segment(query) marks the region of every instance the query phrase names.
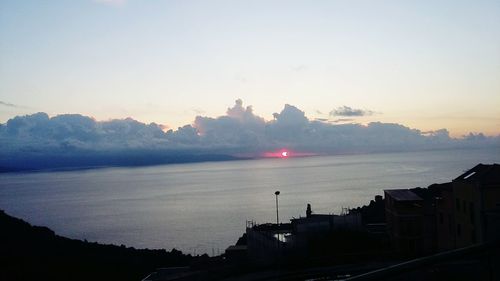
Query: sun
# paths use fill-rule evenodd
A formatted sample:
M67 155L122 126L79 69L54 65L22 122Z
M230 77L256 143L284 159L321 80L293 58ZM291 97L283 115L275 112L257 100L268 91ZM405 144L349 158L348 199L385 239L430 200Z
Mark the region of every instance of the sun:
M296 152L285 149L281 149L273 151L265 152L264 152L262 156L265 158L278 158L285 159L297 156L297 154Z

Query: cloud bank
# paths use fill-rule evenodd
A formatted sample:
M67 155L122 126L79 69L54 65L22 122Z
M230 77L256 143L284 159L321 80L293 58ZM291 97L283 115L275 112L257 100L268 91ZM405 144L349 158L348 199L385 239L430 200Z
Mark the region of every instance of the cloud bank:
M334 124L308 119L303 111L296 107L288 104L268 122L259 116L255 115L251 106L244 107L242 100L237 100L233 107L228 108L225 115L215 118L203 116L197 116L192 124L173 130L164 131L165 126L153 123L145 124L129 118L105 121L97 121L90 117L74 114L61 115L50 117L45 113L15 117L0 125L0 169L6 170L108 165L139 165L232 159L236 157L262 157L268 152L285 148L303 155L383 152L494 146L500 147L500 137L488 137L481 134L470 134L459 139L451 138L446 129L424 132L398 124L373 122L366 125L354 124ZM348 111L357 111L343 106L344 114Z

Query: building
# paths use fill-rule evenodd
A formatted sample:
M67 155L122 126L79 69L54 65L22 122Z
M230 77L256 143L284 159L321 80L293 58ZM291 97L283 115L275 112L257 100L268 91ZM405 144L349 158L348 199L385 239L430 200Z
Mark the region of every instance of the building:
M256 263L267 264L280 261L286 257L292 257L293 255L295 243L291 231L291 224L287 223L274 224L270 223L262 224L257 224L249 220L246 227L247 243L247 249L248 257Z
M314 254L317 247L324 248L333 243L343 243L346 241L330 241L329 239L332 234L336 232L360 232L364 231L361 219L361 214L358 212L347 212L341 215L325 214L313 214L310 205L308 204L306 213L306 217L292 218L290 223L286 223L274 224L270 223L262 224L256 224L253 222L247 222L246 232L247 238L247 247L248 257L253 261L264 264L283 261L287 259L305 258Z
M350 230L357 231L361 230L362 226L361 214L358 212L351 212L342 215L326 214L311 214L305 217L291 219L291 222L293 233L297 235L302 234L315 234L326 233L337 230Z
M436 237L437 251L440 252L450 250L455 248L455 228L453 186L451 182L447 183L433 185L438 188L438 193L435 198L436 206Z
M424 220L424 216L423 199L412 191L407 189L395 189L391 190L384 190L387 229L391 243L392 249L397 253L404 256L417 256L424 253L424 236L423 232Z
M408 189L385 190L387 227L393 249L405 255L420 255L460 248L489 241L500 237L500 165L496 164L489 165L479 164L450 182L441 184L433 184L426 189L420 188Z
M479 164L452 181L452 194L447 195L454 197L446 199L453 201L454 223L454 237L455 247L458 248L478 243L483 243L500 237L500 164L487 165L483 164Z
M330 241L329 237L335 232L342 231L349 231L351 232L362 231L363 225L362 227L361 213L357 212L347 212L341 215L327 214L313 214L310 205L308 204L306 215L306 217L303 217L291 219L292 232L296 251L302 255L313 255L318 245L313 246L321 241L323 246L329 245L334 243L337 241Z

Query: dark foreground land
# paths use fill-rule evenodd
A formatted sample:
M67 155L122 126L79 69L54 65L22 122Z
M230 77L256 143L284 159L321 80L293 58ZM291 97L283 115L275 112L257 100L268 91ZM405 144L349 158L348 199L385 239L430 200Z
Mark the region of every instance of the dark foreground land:
M7 215L4 211L0 211L0 280L140 280L150 272L160 267L173 266L185 266L204 257L193 257L176 250L171 251L128 248L124 246L106 245L65 238L57 235L51 230L45 227L33 226L22 220Z
M218 257L196 256L186 255L176 250L171 251L128 248L124 246L106 245L71 239L59 236L46 227L33 226L22 220L7 215L4 211L0 211L0 280L141 280L159 268L171 267L167 275L154 273L147 280L224 280L228 281L271 280L289 281L296 280L388 280L396 281L409 280L499 280L499 244L480 245L405 262L401 260L393 259L388 260L380 256L361 261L340 262L334 259L302 261L295 263L266 266L253 266L246 261L233 261ZM244 236L239 242L244 243ZM180 268L173 271L172 267Z

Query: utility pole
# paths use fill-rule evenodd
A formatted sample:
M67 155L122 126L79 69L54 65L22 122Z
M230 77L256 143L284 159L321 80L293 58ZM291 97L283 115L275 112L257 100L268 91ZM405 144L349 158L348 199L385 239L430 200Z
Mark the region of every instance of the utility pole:
M277 224L279 224L279 218L278 203L278 196L280 193L280 191L276 191L275 193L276 197L276 214Z

